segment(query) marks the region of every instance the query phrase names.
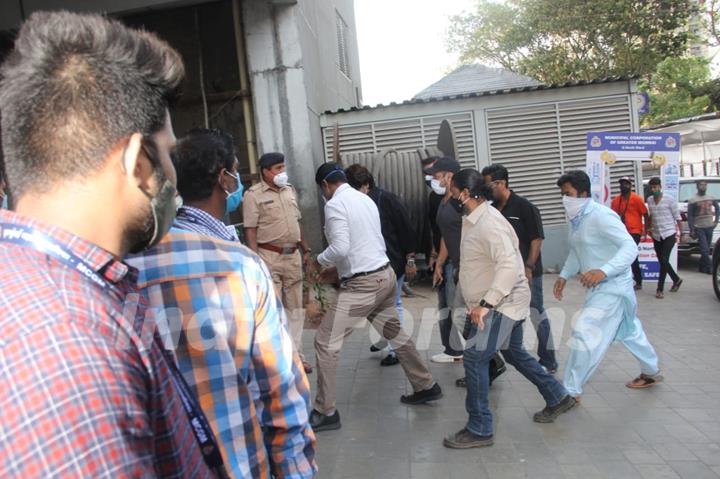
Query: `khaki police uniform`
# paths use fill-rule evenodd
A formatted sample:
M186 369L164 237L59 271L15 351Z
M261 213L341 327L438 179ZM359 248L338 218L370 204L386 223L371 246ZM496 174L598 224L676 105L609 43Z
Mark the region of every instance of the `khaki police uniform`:
M302 352L302 334L304 322L304 313L302 301L303 276L302 255L298 248L301 237L300 223L301 215L294 188L290 185L276 190L267 185L266 181L261 181L249 189L243 199L243 219L244 227L257 229L258 253L270 270L276 290L285 308L289 323L288 328L296 350L301 358L305 358Z

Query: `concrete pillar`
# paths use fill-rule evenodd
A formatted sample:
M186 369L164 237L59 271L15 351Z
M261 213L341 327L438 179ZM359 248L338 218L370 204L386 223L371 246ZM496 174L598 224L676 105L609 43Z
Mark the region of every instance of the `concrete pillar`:
M259 155L273 150L285 153L287 170L291 182L297 191L299 204L303 215L303 227L307 240L317 252L322 243L322 232L320 198L313 178L316 168L322 161L322 156L316 159L313 150L313 132L309 116L305 73L303 69L302 50L296 20L296 5L274 5L264 0L243 0L243 26L245 31L248 65L255 112L256 131Z

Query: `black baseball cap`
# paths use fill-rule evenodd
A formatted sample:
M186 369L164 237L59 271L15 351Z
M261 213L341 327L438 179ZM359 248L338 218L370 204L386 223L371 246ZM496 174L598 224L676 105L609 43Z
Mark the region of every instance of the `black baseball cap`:
M438 159L435 164L431 167L424 170L424 173L431 175L440 172L450 172L454 174L459 172L461 168L460 164L455 160L447 157L443 157Z
M328 162L321 165L316 172L315 181L319 185L325 180L331 179L336 180L345 179L346 177L345 172L340 164L333 162Z
M258 162L260 167L264 169L268 169L277 164L285 162L285 158L283 154L279 152L269 152L271 153L266 153L261 156Z

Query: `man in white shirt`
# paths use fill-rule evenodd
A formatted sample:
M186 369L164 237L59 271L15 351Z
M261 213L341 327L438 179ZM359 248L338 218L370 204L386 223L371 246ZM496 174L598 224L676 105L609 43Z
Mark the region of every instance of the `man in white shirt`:
M363 319L367 319L372 325L392 346L415 393L401 396L401 402L408 404L420 404L439 399L442 395L441 389L422 360L409 334L402 329L395 306L397 280L386 253L378 210L372 199L348 185L343 169L337 163L325 163L317 171L316 180L327 202L325 206L325 235L329 245L310 267L315 270L322 268L321 277L332 276L336 272L341 284L337 300L330 308L321 322L315 338L317 361L317 391L310 422L315 432L340 428L340 417L336 407L336 372L339 355L344 340Z

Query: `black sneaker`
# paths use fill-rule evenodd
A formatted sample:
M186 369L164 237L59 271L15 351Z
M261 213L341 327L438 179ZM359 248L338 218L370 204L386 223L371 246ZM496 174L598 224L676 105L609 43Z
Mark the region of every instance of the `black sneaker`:
M443 441L443 445L448 448L459 449L466 449L480 447L485 447L493 445L493 435L485 436L480 436L473 433L464 428L458 432L447 437Z
M554 406L547 406L541 411L534 414L533 419L535 422L542 423L552 423L561 414L573 408L576 404L575 398L569 395L566 395L561 402Z
M670 290L670 292L677 292L680 288L683 282L683 279L679 278L677 282L674 282Z
M422 391L416 392L410 395L405 395L401 396L401 402L407 404L415 405L422 404L439 399L443 396L442 391L439 385L436 383L430 388Z
M389 353L386 357L381 360L380 365L385 367L387 366L391 366L399 364L400 361L395 353Z
M312 428L315 432L330 430L336 430L341 428L340 416L337 410L335 412L332 416L325 415L313 409L310 415L309 421Z
M384 340L382 340L377 343L370 346L370 351L373 352L378 352L386 348L388 343Z

